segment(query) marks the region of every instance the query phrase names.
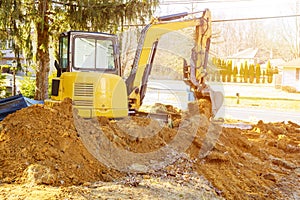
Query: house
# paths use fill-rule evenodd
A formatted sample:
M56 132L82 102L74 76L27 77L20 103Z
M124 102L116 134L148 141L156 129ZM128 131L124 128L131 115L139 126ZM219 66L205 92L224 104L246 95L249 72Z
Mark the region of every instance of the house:
M4 50L0 50L0 55L1 53L0 60L0 66L7 65L12 65L12 62L17 59L15 54L13 50L11 49L6 49ZM23 56L24 55L20 55L20 60L21 64L24 64L25 60ZM7 69L2 69L2 72L6 72L9 70Z
M283 65L282 74L282 87L288 87L297 91L298 92L300 92L300 58L287 62Z
M258 51L258 49L256 48L247 48L247 49L240 51L226 58L232 60L232 62L233 66L237 66L239 69L239 67L241 63L244 64L245 62L245 61L249 64L254 64L258 62L256 55L257 55Z
M239 68L242 63L243 65L246 61L248 65L252 64L257 65L255 64L259 64L261 65L261 69L266 69L267 60L271 62L271 66L279 67L280 66L284 63L284 60L280 58L280 55L274 50L270 50L254 48L249 48L242 50L226 58L232 60L233 66L237 66ZM274 56L279 58L275 59L273 58Z
M0 50L2 55L0 58L0 65L11 65L12 61L17 59L16 58L14 51L11 49L7 49L5 50ZM20 56L21 64L24 60L24 58L21 54Z

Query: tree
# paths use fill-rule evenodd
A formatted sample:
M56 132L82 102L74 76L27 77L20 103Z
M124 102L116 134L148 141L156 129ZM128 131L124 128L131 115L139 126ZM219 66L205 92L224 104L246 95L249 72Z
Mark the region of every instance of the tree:
M266 73L264 69L263 72L263 77L262 82L265 83L265 77Z
M249 68L249 82L252 83L254 82L255 73L254 68L254 64L251 64Z
M260 83L261 70L260 65L261 64L256 64L255 72L256 82L256 83Z
M36 40L35 56L31 55L35 60L37 68L36 75L36 86L35 99L40 100L48 98L48 76L50 60L49 49L51 41L54 41L54 47L58 46L55 42L60 32L71 29L75 30L98 31L104 31L110 33L115 33L123 28L124 23L130 22L136 20L143 22L152 14L153 10L158 3L158 0L145 1L143 0L117 0L113 1L99 0L60 0L56 1L42 0L33 1L31 0L5 0L0 2L0 29L9 33L5 37L13 37L15 42L14 50L19 52L21 48L28 50L28 57L32 48L32 40ZM36 38L31 38L32 26L33 24Z
M249 74L249 70L248 66L247 61L245 61L244 68L244 83L248 83Z
M270 60L268 60L266 68L267 81L268 83L272 83L273 79L273 72L270 62Z
M222 77L222 82L226 82L227 69L227 65L225 60L222 60L221 63L221 71L222 69L221 73Z
M241 65L240 68L240 82L243 82L244 72L244 68L242 63L239 65Z
M229 60L227 64L227 82L231 82L232 70L232 60Z
M236 82L237 82L237 78L238 70L237 66L235 64L233 71L233 81Z
M0 72L0 96L2 96L3 91L7 88L4 86L5 82L5 77L6 79L5 75L2 74L2 69L0 68L1 69Z
M282 51L282 55L288 60L291 60L300 57L300 22L299 17L295 17L288 20L286 19L281 19L280 23L275 24L275 23L271 24L275 27L273 27L274 31L268 33L271 34L274 38L272 42L272 43L276 44L276 47ZM289 10L294 13L299 14L299 8L300 2L299 0L295 0L293 5L290 6ZM276 36L278 37L274 37L274 35Z

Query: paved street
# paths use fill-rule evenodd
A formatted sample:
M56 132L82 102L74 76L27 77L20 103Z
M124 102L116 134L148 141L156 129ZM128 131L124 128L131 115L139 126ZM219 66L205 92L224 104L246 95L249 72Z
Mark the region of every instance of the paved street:
M184 110L187 108L188 100L187 86L181 81L165 80L150 80L148 86L149 86L144 101L144 105L153 104L154 102L158 102L166 104L170 104ZM274 109L272 110L267 110L255 108L243 108L231 106L223 107L218 111L217 117L222 117L232 119L237 119L252 122L257 122L258 120L262 120L266 122L271 122L292 121L300 124L300 112L294 112L290 111L288 112ZM296 92L296 94L284 92L279 89L275 89L274 85L250 85L242 84L238 85L229 83L218 85L216 84L212 86L215 90L222 91L227 97L231 96L235 96L238 91L241 97L247 98L248 97L283 99L295 99L300 101L300 94Z

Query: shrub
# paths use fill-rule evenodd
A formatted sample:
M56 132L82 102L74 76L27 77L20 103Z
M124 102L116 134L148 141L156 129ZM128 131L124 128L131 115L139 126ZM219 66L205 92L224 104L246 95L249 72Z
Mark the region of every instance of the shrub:
M237 66L234 66L233 73L233 81L236 82L237 82L237 77L238 71Z
M272 83L273 79L273 71L271 67L270 61L268 61L266 69L267 81L268 83Z
M282 86L282 90L287 92L290 93L297 93L297 91L295 87L289 86Z
M254 82L255 73L254 70L254 66L252 63L249 68L249 82L252 83Z
M260 65L261 64L256 64L255 73L256 79L256 83L260 83L261 70Z
M25 76L23 80L20 81L21 85L20 88L20 92L21 90L22 95L28 98L33 98L35 95L36 82L35 78L29 76Z
M3 84L5 84L5 80L6 76L1 73L1 70L0 72L0 95L3 94L3 93L6 89L5 85Z

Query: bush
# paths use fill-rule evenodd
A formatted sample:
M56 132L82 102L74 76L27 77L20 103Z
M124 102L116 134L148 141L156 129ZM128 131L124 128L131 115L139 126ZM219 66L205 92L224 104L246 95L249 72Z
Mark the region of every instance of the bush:
M34 98L35 94L36 84L36 79L33 77L29 76L25 76L23 80L19 81L21 82L21 86L20 90L23 96L27 97L28 98ZM56 77L56 73L53 73L48 76L48 91L49 97L51 93L52 81L53 78Z
M237 66L234 66L233 73L233 81L236 82L237 82L237 78L238 70Z
M5 75L2 74L0 70L0 97L6 89L5 85L4 87L5 81L5 77L6 79Z
M35 78L29 76L25 76L23 80L20 81L21 85L20 88L20 92L21 90L22 95L28 98L34 98L35 94L35 88L36 82Z
M244 70L244 83L248 83L249 73L249 68L247 62L248 61L245 61Z
M260 65L261 64L256 64L255 74L256 78L256 83L260 83L261 70Z
M268 61L266 69L267 81L268 83L272 83L273 81L273 71L271 66L270 61Z
M252 83L254 82L255 73L254 66L252 63L249 68L249 82Z
M295 87L289 86L282 86L282 90L287 92L290 93L297 93L297 91Z

